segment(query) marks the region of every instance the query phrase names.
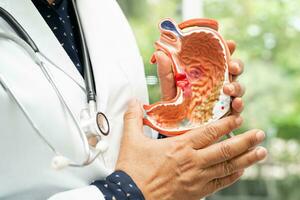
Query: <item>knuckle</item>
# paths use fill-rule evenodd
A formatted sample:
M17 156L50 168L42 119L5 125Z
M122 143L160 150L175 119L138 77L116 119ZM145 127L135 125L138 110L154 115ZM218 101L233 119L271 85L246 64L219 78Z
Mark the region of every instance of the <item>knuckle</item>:
M249 148L255 146L256 146L257 142L257 140L255 134L252 134L248 139L248 144Z
M183 140L178 138L174 138L173 143L173 145L174 147L182 149L182 148L187 146L188 144L187 143L188 141L187 140Z
M182 188L185 192L192 193L197 190L197 187L192 180L194 179L192 177L180 176L178 179L179 182L182 187Z
M176 152L180 152L189 153L190 151L189 146L187 142L188 141L176 139L171 143L173 144L169 147L169 151L173 153L172 154L176 155Z
M209 125L207 125L204 130L204 133L208 140L210 141L214 141L218 139L218 130L215 126Z
M232 131L233 130L237 128L237 124L234 117L232 117L229 119L229 123L228 121L227 126L228 130Z
M235 171L236 167L232 162L228 161L229 162L224 162L223 166L223 170L225 175L229 175L233 173Z
M234 85L236 93L239 94L242 92L242 87L240 83L236 82L234 82Z
M188 154L190 157L190 162L192 167L193 165L193 169L195 169L200 170L201 168L199 164L199 159L197 155L195 153L191 152Z
M207 156L203 155L199 155L201 156L198 156L195 162L196 162L196 164L199 168L203 168L207 163L209 163Z
M218 178L214 180L214 185L213 183L215 190L216 190L223 187L224 183Z
M227 159L231 158L232 154L232 151L230 145L225 142L221 142L220 145L220 151L221 155L224 160L229 160Z
M255 162L255 159L253 157L249 156L248 155L245 159L246 166L249 166Z

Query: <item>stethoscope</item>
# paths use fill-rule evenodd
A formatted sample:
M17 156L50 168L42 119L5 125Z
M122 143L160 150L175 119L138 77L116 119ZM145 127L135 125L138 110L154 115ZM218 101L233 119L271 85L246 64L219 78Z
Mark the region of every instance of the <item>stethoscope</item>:
M44 137L37 125L32 118L30 114L22 104L15 93L11 88L6 80L0 75L0 84L4 89L8 95L13 100L24 115L41 140L53 151L55 155L52 160L51 165L53 169L62 169L69 166L72 167L83 167L90 164L103 153L107 150L108 144L103 140L102 136L105 136L109 134L110 130L109 122L105 114L97 111L97 95L95 87L95 82L92 68L86 42L75 0L71 0L73 5L79 29L81 43L84 71L84 75L86 87L87 103L88 108L81 111L80 118L80 123L76 118L74 114L66 102L63 96L57 86L50 72L42 60L45 59L53 64L43 53L39 51L38 47L25 30L9 12L0 7L0 15L11 27L15 31L17 35L9 34L0 32L0 38L4 38L12 41L24 49L40 68L45 77L51 85L60 101L67 111L77 128L81 138L86 156L85 160L81 163L77 163L66 157L56 150L54 146ZM87 138L92 138L96 141L94 146L90 145ZM69 76L73 81L75 80Z

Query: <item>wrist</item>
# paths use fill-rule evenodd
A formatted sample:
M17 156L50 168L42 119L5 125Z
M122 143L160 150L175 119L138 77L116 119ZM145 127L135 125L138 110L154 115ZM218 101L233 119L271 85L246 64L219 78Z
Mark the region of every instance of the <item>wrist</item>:
M136 177L132 176L132 177L135 181L135 182L143 194L144 198L147 200L167 200L172 199L171 196L171 191L168 190L169 187L166 187L166 185L171 184L166 180L160 179L162 178L157 175L153 175L151 179L145 180L145 177Z

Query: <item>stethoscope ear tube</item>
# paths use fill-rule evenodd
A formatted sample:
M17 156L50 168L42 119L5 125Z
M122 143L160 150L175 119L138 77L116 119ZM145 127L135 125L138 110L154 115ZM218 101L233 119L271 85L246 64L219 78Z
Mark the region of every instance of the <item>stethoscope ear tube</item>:
M96 100L97 96L95 86L93 70L92 68L88 50L86 41L79 14L76 3L76 0L72 0L73 8L75 13L79 31L82 54L84 70L84 77L86 86L87 102L88 103L91 101L98 101Z
M36 64L40 65L41 60L37 58L36 53L37 52L34 52L32 48L22 39L21 39L17 36L13 34L9 34L2 32L0 32L0 38L4 38L8 40L10 40L22 47L28 54L31 58L31 59L35 61Z
M38 49L38 48L32 39L24 29L18 22L11 14L1 7L0 8L0 14L3 19L11 26L18 36L24 40L27 44L31 46L32 49L36 52L40 51Z

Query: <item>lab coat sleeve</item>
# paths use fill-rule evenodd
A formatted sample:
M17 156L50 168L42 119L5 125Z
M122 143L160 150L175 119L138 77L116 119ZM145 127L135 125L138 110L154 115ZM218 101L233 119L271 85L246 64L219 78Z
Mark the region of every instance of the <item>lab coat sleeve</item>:
M91 185L92 186L88 186L81 188L75 189L63 192L56 194L48 199L49 200L89 200L105 200L104 196L100 190L95 186Z

